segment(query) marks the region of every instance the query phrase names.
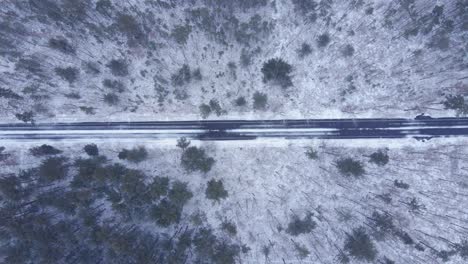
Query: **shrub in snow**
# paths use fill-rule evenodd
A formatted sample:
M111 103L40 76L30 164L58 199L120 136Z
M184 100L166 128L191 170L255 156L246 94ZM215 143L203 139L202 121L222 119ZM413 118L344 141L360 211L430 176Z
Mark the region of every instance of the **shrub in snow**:
M316 226L316 222L312 220L312 215L313 214L309 213L302 219L301 219L296 215L294 215L292 220L288 225L286 232L291 235L296 236L300 235L301 234L310 233Z
M85 73L93 75L97 75L100 74L100 67L98 63L92 62L84 62L83 65Z
M106 94L105 94L103 98L104 102L111 106L112 106L116 105L119 101L119 98L116 94L112 93L108 93Z
M210 171L215 161L212 157L210 157L206 154L204 149L196 147L197 146L193 146L185 149L182 154L181 159L181 164L183 168L189 172L200 171L205 173Z
M187 84L191 82L192 76L190 71L190 67L188 65L184 64L177 72L171 75L171 81L174 86L182 86Z
M17 119L26 123L30 122L33 123L34 123L34 113L31 111L25 111L27 112L20 113L16 113L15 116Z
M227 221L223 221L222 226L221 224L221 229L229 234L233 236L237 234L237 229L235 224L231 222Z
M199 81L202 80L203 77L202 76L200 68L195 69L192 73L193 80L194 79Z
M445 108L445 109L449 109L457 111L460 114L467 114L468 112L468 107L465 103L464 97L461 95L454 96L452 95L448 95L443 102L442 102Z
M95 144L89 144L84 147L84 151L90 156L95 156L99 155L99 151L97 145Z
M141 27L136 20L132 15L120 13L117 17L116 23L117 27L117 29L127 37L127 41L129 45L130 46L134 46L136 44L142 44L145 40L145 36L143 31Z
M148 193L152 200L156 200L160 198L161 196L165 196L168 192L169 188L169 178L167 177L162 177L156 176L148 186Z
M394 231L395 227L393 223L393 219L391 215L386 213L380 213L376 211L373 211L371 219L371 223L369 224L374 227L373 229L376 233L377 236L382 237Z
M313 0L292 0L292 2L294 6L294 11L305 17L305 18L311 22L312 22L316 21L317 17L316 10L317 12L317 2Z
M400 230L396 232L396 236L401 239L404 244L407 245L413 245L414 243L414 241L408 233Z
M106 65L111 71L111 72L114 76L123 77L127 76L129 74L128 65L125 60L121 59L113 59Z
M168 197L172 203L176 205L176 206L183 207L187 201L191 199L193 196L192 192L188 189L187 183L182 182L178 181L174 181L171 188L168 193Z
M209 106L211 110L215 112L217 116L219 116L226 113L226 111L222 109L218 101L219 100L213 99L212 98L209 102Z
M263 80L266 84L266 82L271 82L282 87L282 88L286 88L292 86L292 81L290 75L292 71L292 66L279 58L273 58L264 63L261 71L263 75Z
M5 147L1 146L0 149L0 162L7 160L10 156L11 158L11 154L2 152L5 150Z
M381 150L380 150L376 152L371 154L370 157L370 162L374 163L380 166L382 166L386 165L389 161L389 157L387 153Z
M345 57L349 57L353 56L355 51L353 46L349 44L347 44L342 50L342 55Z
M189 146L191 142L184 137L183 137L178 140L177 139L177 144L176 146L184 150Z
M419 200L417 198L413 197L407 205L409 206L410 211L417 212L425 209L425 206L419 202Z
M212 179L207 183L207 187L205 193L207 199L218 201L222 199L224 199L228 197L228 193L225 189L222 181L220 180L216 180Z
M24 198L25 193L23 187L21 186L21 182L19 177L14 174L10 174L12 175L5 175L0 178L0 193L3 201L6 199L13 201L18 201L23 198Z
M316 160L318 157L318 152L311 147L309 147L305 153L308 158L314 160Z
M464 260L468 260L468 240L464 240L459 244L457 245L457 249L459 253L459 254Z
M352 233L347 235L344 246L344 250L348 252L351 256L361 261L367 261L371 262L375 260L377 253L374 244L369 236L363 227L353 229Z
M55 49L66 54L75 54L76 52L75 48L65 39L63 38L51 38L48 43L49 47L53 49Z
M317 46L319 47L323 47L327 46L330 42L330 38L328 34L329 33L325 33L320 35L319 35L317 39Z
M293 241L294 243L294 247L300 259L303 259L309 256L310 255L310 251L307 248L307 247L298 243Z
M224 239L220 239L215 236L210 228L200 228L196 233L193 238L193 244L195 248L195 251L198 255L198 261L194 261L197 263L215 263L232 264L236 263L236 259L240 252L240 248L238 245L230 243Z
M0 86L0 98L4 98L11 99L19 100L23 98L22 97L16 93L11 90L12 89L8 89L2 88Z
M62 151L52 146L45 144L42 145L37 147L34 147L29 150L32 155L36 157L38 157L48 155L54 155L62 153Z
M300 58L304 58L306 56L310 55L312 53L312 49L310 45L307 43L302 43L301 47L297 50L298 55Z
M188 38L192 30L192 28L191 26L187 24L188 25L176 25L173 29L171 33L171 37L179 44L183 45L187 43Z
M44 70L41 65L38 58L36 57L32 57L30 58L23 58L19 59L17 63L15 65L15 70L22 70L30 73L40 78L41 78L45 77Z
M260 110L261 109L265 109L267 104L267 95L263 93L259 92L255 92L253 95L253 105L254 109Z
M55 69L55 73L60 77L70 83L70 84L74 82L78 79L79 74L79 70L76 68L71 67L63 68L58 67L56 68Z
M341 174L345 176L352 176L357 178L362 176L366 172L365 171L361 162L354 160L351 158L345 158L337 161L336 165Z
M206 104L201 104L199 108L202 118L205 119L211 114L212 110L210 106Z
M394 186L396 186L398 188L405 189L409 189L409 184L405 183L402 181L394 180Z
M235 101L235 105L238 106L242 106L246 105L247 102L246 101L245 97L241 96L242 97L238 97Z
M39 181L43 182L48 183L65 178L66 175L68 171L68 166L66 163L67 159L63 157L50 157L43 161L39 167L38 173L39 177Z
M118 155L119 159L124 159L134 163L139 163L143 161L148 157L148 153L146 149L144 147L140 146L141 147L136 147L129 150L127 149L123 149Z
M121 93L125 90L125 86L120 81L114 80L106 79L102 82L104 87L109 88L120 93Z
M150 214L151 218L159 225L163 227L167 227L180 221L181 213L181 208L170 201L166 199L163 199L160 203L152 207Z

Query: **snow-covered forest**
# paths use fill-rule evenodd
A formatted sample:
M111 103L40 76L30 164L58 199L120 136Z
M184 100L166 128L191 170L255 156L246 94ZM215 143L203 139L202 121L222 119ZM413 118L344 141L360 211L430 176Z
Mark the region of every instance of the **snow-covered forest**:
M0 141L0 263L62 263L66 264L111 263L227 264L298 263L458 264L468 262L468 144L465 138L438 138L423 142L407 138L382 140L261 140L222 142L180 140L106 140L27 142ZM43 122L232 119L337 118L412 118L422 113L434 116L464 116L468 114L468 53L468 0L0 0L0 123L39 123Z
M1 255L8 263L293 263L465 263L468 259L468 217L467 166L468 148L465 140L435 140L430 143L411 140L375 140L345 143L339 140L292 142L280 142L276 145L261 143L241 145L237 143L197 143L181 140L165 144L133 143L71 144L62 142L40 145L28 143L5 145L1 153L2 174L0 179L1 215Z
M3 0L0 9L0 96L2 120L17 121L129 120L180 119L272 118L377 117L387 116L412 117L423 112L436 116L451 116L468 112L463 98L467 93L467 53L468 5L466 0L351 0L347 1L327 0L156 0L139 1L81 0Z

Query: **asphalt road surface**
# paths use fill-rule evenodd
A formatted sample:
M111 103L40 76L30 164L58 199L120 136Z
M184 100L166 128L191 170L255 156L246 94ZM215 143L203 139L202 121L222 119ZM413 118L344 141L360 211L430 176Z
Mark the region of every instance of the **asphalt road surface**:
M403 138L410 137L425 140L435 137L468 136L468 118L432 118L425 116L419 116L415 119L332 119L260 120L174 121L138 122L95 122L61 123L13 124L0 124L0 140L39 140L43 139L52 140L83 139L129 139L133 138L152 139L162 139L186 137L190 139L209 140L247 140L259 138L282 138L291 139L310 138L333 139L382 138Z

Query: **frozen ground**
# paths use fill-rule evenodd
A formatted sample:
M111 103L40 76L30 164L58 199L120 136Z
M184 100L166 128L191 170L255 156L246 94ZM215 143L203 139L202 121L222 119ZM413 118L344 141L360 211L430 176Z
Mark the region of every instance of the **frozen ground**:
M465 96L467 92L467 4L465 0L426 1L420 0L386 1L382 0L323 1L281 1L259 0L254 1L208 0L172 1L134 1L8 0L1 3L0 12L0 88L1 122L18 121L16 114L32 113L36 121L117 120L171 120L209 118L220 119L383 117L413 117L422 112L437 116L454 116L457 111L446 109L442 103L448 95ZM292 66L291 76L292 86L285 88L263 81L261 69L266 61L277 57ZM266 103L253 103L256 92L267 96ZM246 103L235 103L242 96ZM455 110L466 107L458 105Z
M191 143L202 147L216 161L208 173L186 172L180 164L182 150L175 147L175 141L155 142L98 143L100 154L131 168L142 170L148 175L146 181L155 176L166 176L173 180L187 182L193 196L184 207L180 222L165 229L150 222L135 222L141 226L151 227L152 232L168 232L192 225L192 215L202 212L206 217L202 225L214 227L216 234L240 245L247 245L251 249L235 258L240 263L345 263L340 257L348 254L344 248L346 238L355 228L363 226L375 247L376 255L372 263L466 263L468 228L468 213L464 205L468 204L467 158L468 154L467 142L463 139L436 139L426 142L403 140L370 140L282 141L272 142L262 141L217 143L197 142ZM38 145L29 143L17 144L4 144L11 157L2 163L2 174L17 173L19 168L33 167L40 164L40 159L31 157L27 149ZM363 176L357 178L341 175L336 166L339 159L349 157L362 162L365 172ZM149 154L146 160L136 164L117 159L118 152L124 148L130 149L138 145L145 146ZM212 179L222 180L229 196L217 202L206 198L205 193L207 182ZM301 219L310 213L315 226L311 231L293 235L288 230L288 225L297 215ZM64 151L62 155L71 159L86 158L82 143L47 143ZM389 162L382 166L370 162L370 155L381 149L389 155ZM219 227L226 221L235 224L237 233L229 235ZM391 228L375 221L376 213L390 217ZM317 153L317 159L309 159L305 153L311 146ZM306 249L308 253L301 256L296 246ZM358 259L348 255L350 263L361 263ZM118 214L108 208L105 216Z

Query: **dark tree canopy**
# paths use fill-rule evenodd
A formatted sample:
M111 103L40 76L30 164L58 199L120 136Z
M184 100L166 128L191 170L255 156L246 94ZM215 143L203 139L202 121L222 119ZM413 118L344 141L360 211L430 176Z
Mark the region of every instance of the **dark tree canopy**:
M191 142L184 137L181 138L177 140L177 144L176 146L184 150L189 146Z
M122 59L113 59L106 65L111 71L111 72L114 76L123 77L127 76L129 74L128 65L126 61Z
M70 83L70 84L75 82L78 78L79 74L79 70L77 68L71 67L62 68L58 67L59 68L55 68L55 73L60 77Z
M104 87L109 88L117 92L122 93L125 89L125 87L123 83L119 81L115 80L106 79L102 82Z
M48 43L49 47L53 49L55 49L63 53L68 54L75 54L76 52L75 48L64 38L51 38Z
M222 180L216 180L212 179L207 183L207 187L205 192L206 198L212 200L219 201L228 197L228 193L225 189Z
M314 160L318 159L318 152L311 147L309 147L305 153L308 158Z
M328 34L329 33L325 33L320 35L319 35L317 39L317 43L318 47L323 47L327 46L330 42L330 38Z
M171 35L177 43L182 45L186 44L190 34L192 30L192 27L189 25L178 25L174 27L171 33Z
M0 98L14 99L17 100L23 99L23 97L14 92L10 89L7 89L0 87Z
M173 85L176 86L182 86L187 84L190 83L190 82L192 78L192 74L190 70L190 67L186 64L184 64L177 72L171 75L171 80Z
M253 105L254 109L260 110L266 108L268 99L266 94L256 91L253 95Z
M26 123L30 122L33 123L34 123L34 113L31 111L27 111L20 113L16 113L15 116L17 119Z
M25 194L24 191L25 191L21 184L19 177L17 175L11 174L12 175L7 175L0 178L0 200L6 199L14 201L18 201L23 198Z
M157 224L163 227L167 227L180 221L181 213L180 207L174 204L170 201L166 199L164 199L157 205L153 207L151 213L151 217L155 220Z
M163 196L167 195L169 188L169 178L167 177L162 177L156 176L149 185L148 188L149 188L148 193L151 197L151 199L155 200L161 198L159 197Z
M345 242L344 249L346 251L353 257L359 260L369 261L371 262L375 260L377 253L374 244L369 236L363 227L353 229L352 233L348 235Z
M309 44L304 42L301 46L297 51L299 57L302 58L311 54L313 50L312 51L312 47Z
M394 225L392 216L390 214L386 213L381 213L375 210L372 214L370 225L374 227L373 230L374 231L376 236L382 237L392 233L395 229L395 225Z
M127 37L127 42L129 46L134 46L136 45L145 43L146 39L144 32L141 26L140 25L132 15L128 14L119 13L117 17L116 24L119 31Z
M182 206L193 197L193 196L192 192L188 189L188 187L187 183L182 182L178 181L174 181L172 185L172 187L169 191L168 196L171 202L178 206Z
M389 157L387 153L381 150L375 152L370 155L370 162L374 163L380 166L382 166L386 165L389 161Z
M148 155L146 148L139 146L140 147L135 147L131 149L123 149L118 155L119 159L122 159L127 160L134 163L139 163L147 159Z
M84 151L90 156L97 156L99 155L99 151L98 148L96 144L88 144L84 147Z
M356 178L363 176L365 172L364 168L361 162L355 160L351 158L344 158L337 161L336 165L341 174L345 176L352 176Z
M210 115L212 111L211 107L207 104L204 103L199 106L200 113L203 119L205 119Z
M409 184L405 183L402 181L394 180L394 186L396 186L398 188L405 189L409 189L410 185L409 187Z
M223 221L221 227L222 230L229 234L233 236L237 234L237 229L235 224L231 222L227 221Z
M309 233L316 227L316 223L312 218L312 214L308 213L303 219L299 218L299 216L295 215L293 216L291 221L288 225L288 226L286 230L287 233L293 236L297 236L301 234Z
M49 155L56 155L62 153L62 151L52 146L45 144L42 145L37 147L34 147L29 150L32 155L36 157L44 156Z
M342 55L345 57L349 57L353 56L355 51L354 47L350 44L348 44L344 46L342 50Z
M236 258L240 252L240 248L238 245L227 242L217 238L213 233L213 231L209 228L200 228L193 238L193 243L196 251L198 255L198 263L205 263L208 259L209 263L229 264L233 264L236 263Z
M281 88L286 88L292 86L292 81L290 75L292 71L292 66L283 60L279 58L273 58L264 63L261 71L263 75L263 82L272 82L276 85L283 87Z
M56 181L65 178L68 171L67 158L63 157L50 157L43 161L39 167L39 171L38 172L40 181L49 183L50 182Z
M189 172L200 171L205 173L211 170L212 167L215 162L215 160L207 155L204 149L196 147L197 146L193 146L185 149L182 154L181 159L181 164L183 168Z
M468 107L465 102L464 97L461 95L452 96L454 95L448 95L443 102L442 102L445 108L445 109L449 109L454 110L461 114L465 114L468 113Z
M147 176L141 171L128 168L121 164L111 163L105 156L91 155L85 158L79 157L73 162L68 162L68 158L63 156L51 156L43 160L39 166L22 171L17 174L2 174L0 178L0 209L2 221L0 221L0 239L2 246L0 257L6 263L93 263L101 261L108 263L217 263L235 264L240 252L240 246L233 242L229 236L217 237L205 222L202 228L184 224L184 228L176 227L173 231L172 226L180 222L184 213L183 207L193 195L185 182L172 181L165 177L156 176L146 182ZM151 229L141 227L152 222L160 227ZM236 229L226 227L231 232ZM107 203L106 210L101 206Z
M118 104L120 100L118 96L114 93L106 93L103 98L104 102L111 106L117 105Z
M235 105L238 106L242 106L246 105L247 102L246 101L245 97L241 96L242 97L238 97L235 101Z
M318 5L316 1L312 0L292 0L294 7L295 12L296 12L303 16L308 20L313 23L317 18L317 13L316 15L317 7Z

